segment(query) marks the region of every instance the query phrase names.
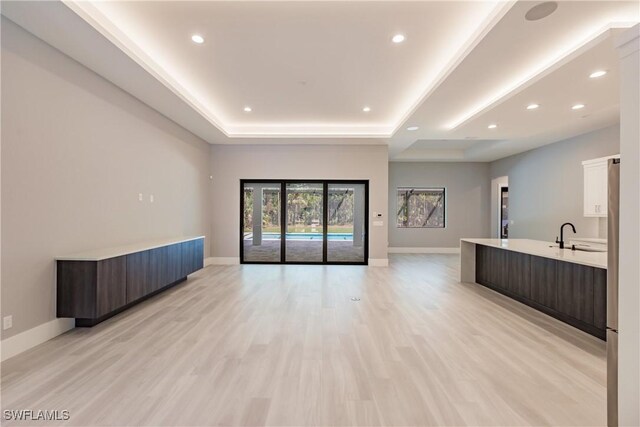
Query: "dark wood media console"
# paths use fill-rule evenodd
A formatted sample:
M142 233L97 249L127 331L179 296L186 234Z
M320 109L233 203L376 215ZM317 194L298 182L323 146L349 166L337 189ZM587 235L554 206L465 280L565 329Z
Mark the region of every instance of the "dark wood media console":
M204 251L204 236L191 238L175 239L143 245L97 251L57 258L57 317L76 318L76 326L92 326L148 298L185 280L187 276L203 267Z
M601 339L606 339L606 314L607 300L606 283L607 277L605 269L556 260L478 244L476 248L476 282L521 302L573 326Z

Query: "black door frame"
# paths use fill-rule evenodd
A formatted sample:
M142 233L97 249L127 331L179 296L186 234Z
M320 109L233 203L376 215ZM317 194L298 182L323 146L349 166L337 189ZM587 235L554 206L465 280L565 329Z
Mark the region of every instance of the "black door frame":
M505 192L509 193L509 187L507 186L500 186L499 189L500 191L498 196L499 198L499 237L500 239L504 239L503 234L503 210L504 212L503 203L503 193ZM507 237L508 239L508 234Z
M368 265L369 247L369 180L342 180L334 179L330 180L312 179L240 179L240 207L239 218L240 238L239 247L241 264L297 264L320 265ZM286 184L303 184L323 184L323 260L320 262L308 262L286 261ZM251 183L280 184L281 198L280 203L281 233L280 262L264 261L244 261L244 226L243 222L244 218L244 184ZM365 190L364 225L365 234L363 247L364 251L364 260L361 262L352 262L328 261L327 257L328 237L328 186L331 184L364 184Z

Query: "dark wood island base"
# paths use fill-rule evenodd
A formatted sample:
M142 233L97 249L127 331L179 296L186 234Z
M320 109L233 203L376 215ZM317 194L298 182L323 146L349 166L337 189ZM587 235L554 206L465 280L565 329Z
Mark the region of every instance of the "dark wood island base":
M108 250L57 258L57 317L75 318L75 324L79 327L91 327L141 302L186 280L188 275L202 268L204 259L204 236L194 238L178 239L152 244L132 246L115 250Z
M476 283L491 289L600 339L606 340L607 295L607 273L608 259L607 252L560 249L556 243L527 239L462 238L460 242L460 282L469 283Z
M606 337L606 309L607 305L606 278L606 269L560 261L543 257L477 244L475 252L475 282L538 310L605 341Z

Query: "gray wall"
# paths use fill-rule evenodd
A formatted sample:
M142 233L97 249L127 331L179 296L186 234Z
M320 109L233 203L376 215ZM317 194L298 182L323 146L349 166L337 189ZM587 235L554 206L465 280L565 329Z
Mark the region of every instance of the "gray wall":
M388 152L386 146L313 146L263 145L249 146L217 145L212 147L213 201L213 226L212 257L239 257L239 229L240 179L370 179L369 213L378 212L383 213L384 227L375 227L370 220L369 258L380 259L387 259L387 210Z
M13 328L3 332L3 339L55 319L55 299L54 256L67 253L172 236L203 234L210 240L209 145L157 113L87 69L34 37L2 17L2 130L2 215L2 316L13 314ZM138 193L145 194L145 202L138 202ZM148 194L155 194L155 203L149 203Z
M489 213L490 189L489 167L488 163L443 163L421 162L417 163L399 162L391 162L389 168L389 247L459 248L459 239L465 237L489 237L490 230ZM397 199L396 194L397 188L406 186L446 187L446 229L405 229L396 227Z
M582 161L619 153L619 126L616 125L493 162L490 166L491 178L508 175L509 181L509 218L515 222L510 227L510 237L552 241L559 233L559 228L562 223L569 221L576 226L578 237L595 237L602 236L606 229L606 220L595 218L584 218L583 213L583 172Z

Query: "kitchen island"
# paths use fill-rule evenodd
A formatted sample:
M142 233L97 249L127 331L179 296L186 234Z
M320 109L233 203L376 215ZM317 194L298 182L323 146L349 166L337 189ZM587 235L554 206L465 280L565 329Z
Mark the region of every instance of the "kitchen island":
M526 239L471 239L461 239L460 281L480 284L545 313L601 339L606 339L606 281L607 253L576 251L569 249L560 249L553 243Z

